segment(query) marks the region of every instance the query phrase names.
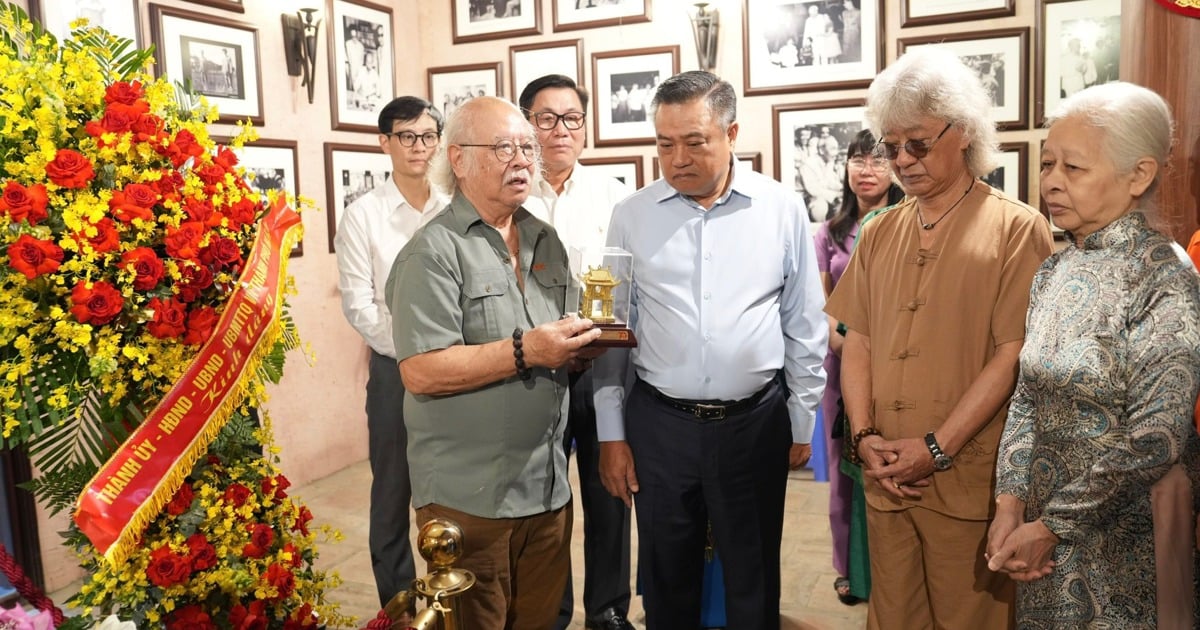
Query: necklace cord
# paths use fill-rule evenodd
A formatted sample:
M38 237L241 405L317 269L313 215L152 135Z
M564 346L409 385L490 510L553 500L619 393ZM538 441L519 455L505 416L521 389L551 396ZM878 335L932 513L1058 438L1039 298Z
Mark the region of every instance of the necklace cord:
M924 220L919 202L916 207L920 226L923 230L932 230L954 210L965 198L973 189L976 180L972 180L971 183L961 197L940 217L935 221L928 223Z

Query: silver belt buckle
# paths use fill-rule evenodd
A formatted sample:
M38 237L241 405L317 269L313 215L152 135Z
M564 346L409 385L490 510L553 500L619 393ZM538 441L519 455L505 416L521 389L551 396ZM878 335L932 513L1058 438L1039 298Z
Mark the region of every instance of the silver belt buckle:
M725 407L720 405L713 405L697 403L694 410L694 416L699 419L710 420L719 420L725 418Z

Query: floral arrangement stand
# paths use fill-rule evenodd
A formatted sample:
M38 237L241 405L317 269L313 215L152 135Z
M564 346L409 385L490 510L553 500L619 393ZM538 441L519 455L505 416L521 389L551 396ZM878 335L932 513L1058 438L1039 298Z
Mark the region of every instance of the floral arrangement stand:
M311 511L287 492L290 483L280 471L269 418L262 410L268 384L280 381L286 353L301 345L285 304L294 284L287 272L287 254L302 231L297 211L311 202L253 190L234 150L258 135L245 123L228 146L218 146L207 129L218 113L184 86L146 73L153 52L80 21L61 42L14 4L0 1L0 233L0 447L26 449L41 475L27 486L52 513L70 511L73 518L64 543L75 550L88 576L70 604L84 615L55 622L60 627L91 627L101 616L142 627L266 630L352 625L324 595L340 578L315 568L317 538L334 541L341 535L325 527L310 531Z

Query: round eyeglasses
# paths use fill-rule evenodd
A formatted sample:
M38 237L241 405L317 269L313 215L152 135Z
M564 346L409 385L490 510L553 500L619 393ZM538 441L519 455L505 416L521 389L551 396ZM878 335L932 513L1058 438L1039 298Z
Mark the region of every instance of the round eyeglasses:
M885 171L888 167L888 162L880 156L878 157L873 155L869 157L857 156L848 160L847 164L850 168L860 172L871 171Z
M933 148L936 143L951 127L953 123L947 123L941 132L932 140L928 142L921 140L909 140L902 144L881 141L876 144L876 156L880 156L890 160L896 160L902 147L911 157L918 159L924 158Z
M506 140L491 144L458 144L457 146L464 147L487 148L492 149L497 159L503 163L509 163L514 159L518 151L528 160L534 160L537 154L537 145L530 143L517 144L511 141Z
M569 130L576 130L580 129L584 126L586 115L581 112L569 112L565 114L559 114L547 111L532 113L532 119L534 123L539 129L546 130L553 130L561 121L564 127Z
M436 132L427 132L419 134L409 131L392 132L384 135L397 138L401 145L405 147L411 147L415 145L418 138L425 147L432 147L437 145L440 140L440 134Z

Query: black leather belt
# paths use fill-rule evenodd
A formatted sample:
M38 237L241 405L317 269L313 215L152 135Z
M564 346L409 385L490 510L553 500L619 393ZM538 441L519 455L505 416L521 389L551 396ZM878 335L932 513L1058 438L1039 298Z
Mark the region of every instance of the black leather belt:
M639 380L639 384L644 386L655 398L672 408L691 415L700 420L707 421L717 421L746 412L758 404L776 382L774 379L748 398L734 401L720 400L697 400L677 399L668 396L649 384Z

